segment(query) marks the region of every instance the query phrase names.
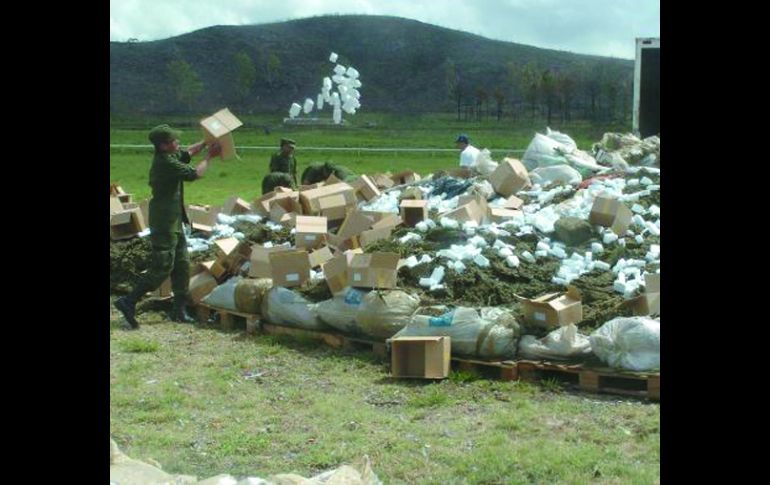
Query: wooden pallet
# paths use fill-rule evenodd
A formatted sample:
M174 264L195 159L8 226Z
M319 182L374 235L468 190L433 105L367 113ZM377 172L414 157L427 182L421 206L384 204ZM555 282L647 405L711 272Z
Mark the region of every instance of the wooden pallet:
M313 339L322 341L328 345L335 348L362 349L372 351L377 357L387 357L386 343L382 342L377 342L355 337L351 337L337 333L303 329L292 327L262 323L261 328L263 333L278 335L289 335L297 337Z
M196 315L197 319L200 324L207 324L213 311L218 314L220 318L220 324L224 330L232 330L235 326L234 317L244 318L246 322L246 329L247 333L254 333L259 329L260 321L260 315L234 311L213 307L200 303L195 306Z
M577 385L580 390L587 392L624 395L660 401L660 373L639 373L619 371L611 368L589 366L582 364L562 364L540 361L520 360L516 362L519 378L526 381L536 381L549 378L569 381Z
M486 361L462 358L452 356L451 360L454 368L458 370L480 374L490 374L495 377L504 380L519 380L517 363L513 361Z

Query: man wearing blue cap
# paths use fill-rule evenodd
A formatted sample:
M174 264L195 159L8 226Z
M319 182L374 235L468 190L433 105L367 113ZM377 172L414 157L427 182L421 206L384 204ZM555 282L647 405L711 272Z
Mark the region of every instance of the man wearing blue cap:
M461 151L460 156L460 167L470 168L476 165L476 159L480 151L474 146L470 145L468 135L462 134L458 136L456 142L457 148Z

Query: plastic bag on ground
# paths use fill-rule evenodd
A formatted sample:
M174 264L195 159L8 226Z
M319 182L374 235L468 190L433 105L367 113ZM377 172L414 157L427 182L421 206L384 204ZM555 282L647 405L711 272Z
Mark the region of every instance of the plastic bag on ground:
M579 185L583 179L581 174L575 169L565 164L538 168L528 173L533 184L538 184L542 186L555 182L573 185Z
M363 298L367 292L354 288L347 288L345 291L341 292L332 298L318 303L317 309L319 317L326 324L334 328L347 333L361 333L361 330L356 322L356 316L361 306Z
M480 152L477 157L475 169L483 176L488 176L492 174L499 164L491 159L491 154L488 149L484 148Z
M488 359L511 359L515 357L520 328L513 315L509 310L495 307L486 307L479 310L467 307L458 307L440 316L434 317L423 315L415 315L407 326L397 333L395 337L410 336L447 336L451 338L452 353L458 355Z
M356 316L356 321L362 332L371 337L383 340L391 337L408 324L418 307L420 299L402 290L387 290L383 291L375 290L365 295L362 299L362 303Z
M206 305L222 309L234 311L238 311L235 297L236 287L243 278L240 276L234 276L212 290L202 301Z
M557 131L553 131L548 126L546 129L546 136L556 141L568 149L569 153L570 152L577 149L577 144L572 138L565 134Z
M561 360L574 358L585 357L591 354L591 346L588 336L579 333L577 326L573 324L556 329L541 339L538 339L531 335L526 335L522 337L519 343L519 357L529 359Z
M646 317L618 317L607 322L589 336L592 351L601 360L611 366L637 371L647 371L660 368L660 325L659 320Z
M267 294L262 303L262 317L266 319L270 323L278 325L282 325L311 330L323 330L328 328L318 317L317 308L317 304L312 303L301 295L287 288L281 287L273 287Z
M557 152L559 148L565 152L570 152L568 147L553 139L539 133L537 133L528 146L521 160L527 170L531 171L537 168L555 165L560 165L568 163L565 157Z

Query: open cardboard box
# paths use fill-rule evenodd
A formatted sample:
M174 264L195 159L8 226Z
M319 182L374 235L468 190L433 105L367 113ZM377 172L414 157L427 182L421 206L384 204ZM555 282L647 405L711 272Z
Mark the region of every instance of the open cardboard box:
M246 201L236 196L232 196L226 200L222 208L222 212L227 215L239 215L252 213L252 206Z
M474 221L479 224L482 224L486 217L486 212L479 204L477 200L470 200L470 201L454 210L445 213L440 216L455 220L461 224L470 221Z
M380 190L372 179L366 175L362 175L350 183L350 184L354 189L357 196L366 201L370 201L381 194Z
M325 263L332 259L334 256L331 250L328 246L324 246L313 251L308 255L310 263L311 268L318 268L322 267Z
M436 336L410 337L395 337L390 339L391 349L391 373L394 378L416 378L441 379L449 377L451 357L451 338L447 336Z
M627 230L631 223L633 215L632 211L624 204L615 198L603 195L600 195L595 198L589 217L589 223L605 227L609 227L612 232L621 237L625 236Z
M428 200L410 200L406 199L401 201L399 206L400 210L400 216L405 226L412 227L416 226L416 224L424 220L428 219Z
M356 236L371 228L374 222L373 219L363 214L361 211L355 210L348 213L344 221L338 230L336 235L340 238L344 239L348 239L354 236Z
M551 293L532 299L517 297L521 302L524 315L524 319L527 324L548 328L578 323L583 319L581 295L578 289L572 286L569 286L566 293Z
M325 279L332 294L336 294L345 289L348 285L348 276L350 263L355 254L363 254L363 250L359 249L353 249L342 252L339 252L332 258L322 265Z
M355 206L357 202L354 190L349 184L343 183L336 183L332 184L327 184L318 188L299 192L299 199L303 210L303 214L308 215L318 215L321 210L319 203L319 199L332 195L342 194L346 204Z
M110 214L110 239L117 240L127 239L135 236L146 228L145 223L140 208L139 207Z
M371 178L374 183L377 187L377 188L381 190L390 188L394 186L395 184L393 180L389 174L381 174L377 173L379 174L374 174Z
M660 315L660 273L649 273L645 275L645 293L636 298L629 300L628 304L631 306L634 315L643 316L656 316Z
M264 217L270 217L271 204L274 200L286 198L291 198L298 201L299 192L288 190L289 191L282 190L280 187L275 190L261 196L253 201L251 205L254 212Z
M296 216L295 223L295 247L311 250L323 246L326 242L326 236L328 229L327 217L303 216Z
M284 246L275 246L268 248L266 248L259 244L255 244L251 246L250 265L248 276L254 278L272 278L272 267L270 261L270 254L280 252L290 251L291 249Z
M395 174L391 176L391 178L395 185L401 185L421 180L421 176L417 173L411 170L407 170Z
M222 148L220 158L225 161L238 158L235 147L232 131L244 124L225 107L211 116L201 120L200 124L204 133L204 140L208 146L217 141Z

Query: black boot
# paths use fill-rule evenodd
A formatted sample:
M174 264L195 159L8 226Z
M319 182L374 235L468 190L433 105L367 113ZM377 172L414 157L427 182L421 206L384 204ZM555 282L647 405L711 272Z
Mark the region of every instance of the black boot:
M181 323L194 323L197 321L188 314L186 306L187 300L185 299L179 299L175 298L173 303L173 307L171 315L171 320Z
M139 329L139 324L135 317L136 309L136 300L128 296L121 297L115 300L114 305L122 314L129 325L129 329Z

